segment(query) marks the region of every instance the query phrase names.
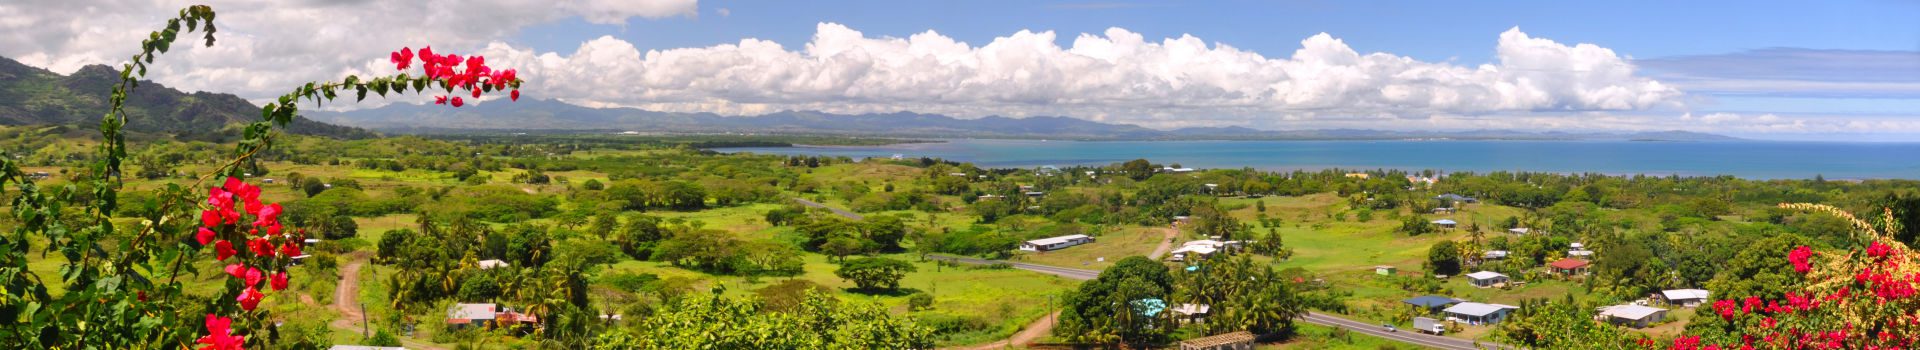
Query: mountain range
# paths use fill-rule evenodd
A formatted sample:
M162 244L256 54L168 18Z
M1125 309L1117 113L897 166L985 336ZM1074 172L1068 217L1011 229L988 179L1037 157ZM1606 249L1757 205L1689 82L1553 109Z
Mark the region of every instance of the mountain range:
M1537 140L1634 140L1689 141L1735 140L1727 136L1681 131L1618 133L1580 132L1530 132L1507 130L1436 131L1397 131L1354 129L1327 129L1272 131L1240 127L1198 127L1162 130L1127 124L1112 124L1067 117L1047 116L1016 118L993 116L971 119L907 112L867 114L839 114L809 111L784 111L752 116L725 116L709 113L682 113L653 111L631 108L591 108L553 100L528 99L516 102L493 101L457 108L433 105L392 104L383 107L343 112L318 111L305 114L319 121L399 133L554 132L735 133L773 133L940 138L970 137L1111 140L1362 140L1410 139Z
M103 65L88 65L69 75L62 75L5 58L0 58L0 125L68 125L94 129L107 110L110 91L119 80L119 71ZM127 98L128 125L124 128L130 132L167 135L178 139L211 140L230 139L239 132L230 125L260 120L260 107L232 94L201 92L187 93L149 81L143 81ZM372 137L378 135L367 130L317 122L304 118L297 118L287 126L290 133L348 138Z

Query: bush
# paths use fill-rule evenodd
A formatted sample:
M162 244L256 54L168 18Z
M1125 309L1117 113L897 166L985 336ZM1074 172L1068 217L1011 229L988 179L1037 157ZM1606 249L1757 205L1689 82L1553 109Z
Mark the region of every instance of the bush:
M933 308L935 301L934 297L927 293L921 292L916 292L908 298L908 306L911 311L916 311L925 310Z

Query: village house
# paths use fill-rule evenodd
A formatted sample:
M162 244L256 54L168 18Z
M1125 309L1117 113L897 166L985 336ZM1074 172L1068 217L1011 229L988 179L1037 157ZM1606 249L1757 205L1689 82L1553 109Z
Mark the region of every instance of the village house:
M1081 234L1062 236L1031 240L1023 242L1019 249L1024 251L1041 252L1056 250L1092 242L1095 240L1092 237Z
M1255 336L1247 330L1180 341L1180 350L1249 350L1254 349Z
M1605 307L1601 308L1597 318L1608 323L1636 328L1644 328L1662 321L1669 310L1645 306L1628 304Z
M1172 309L1175 317L1186 323L1202 323L1209 314L1211 310L1210 305L1204 304L1182 304Z
M1548 264L1552 272L1566 276L1575 276L1584 275L1588 272L1589 262L1583 260L1572 258L1564 258Z
M1497 287L1508 282L1510 277L1500 273L1488 271L1478 271L1466 275L1469 280L1469 284L1481 288Z
M1506 317L1513 310L1518 310L1516 306L1470 302L1463 302L1454 305L1442 311L1449 319L1474 325L1485 325L1498 323Z
M1441 219L1437 220L1431 221L1431 223L1443 229L1452 229L1457 226L1457 222L1453 220L1449 219Z
M1665 290L1660 293L1653 294L1651 298L1662 302L1669 306L1687 307L1689 308L1696 307L1704 303L1709 299L1711 292L1703 289L1678 289L1674 290Z
M494 326L499 312L497 304L486 303L482 304L473 304L461 303L452 305L447 312L446 321L449 328L464 328L471 327L490 328Z
M1571 243L1566 256L1584 259L1591 259L1594 252L1588 249L1581 243Z
M1349 178L1366 179L1370 179L1370 174L1366 173L1348 173L1343 176Z
M1207 259L1220 250L1220 246L1208 244L1194 244L1199 241L1189 242L1170 252L1168 260L1177 262L1186 261L1189 259Z
M1519 227L1517 228L1508 229L1508 233L1515 235L1525 235L1531 232L1530 228Z

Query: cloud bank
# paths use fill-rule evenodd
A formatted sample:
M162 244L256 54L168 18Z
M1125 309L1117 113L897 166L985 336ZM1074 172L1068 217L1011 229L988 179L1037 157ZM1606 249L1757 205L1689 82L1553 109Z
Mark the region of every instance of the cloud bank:
M1495 43L1497 62L1475 66L1423 61L1387 53L1359 53L1339 39L1325 33L1306 38L1290 57L1270 57L1188 35L1154 41L1122 28L1111 28L1101 35L1081 34L1062 47L1055 32L1022 31L975 46L929 30L903 38L869 36L841 24L820 23L812 40L796 50L758 38L707 47L641 51L624 40L606 36L583 43L574 53L541 52L496 42L482 50L492 58L524 69L533 80L566 83L540 84L534 92L582 104L629 106L663 110L748 114L791 109L852 113L908 110L966 116L1005 115L1069 115L1109 121L1161 124L1215 121L1243 122L1274 118L1361 115L1420 117L1438 113L1471 115L1518 111L1629 111L1676 105L1682 92L1661 82L1636 75L1634 64L1609 49L1589 44L1568 45L1529 36L1517 28L1501 33Z

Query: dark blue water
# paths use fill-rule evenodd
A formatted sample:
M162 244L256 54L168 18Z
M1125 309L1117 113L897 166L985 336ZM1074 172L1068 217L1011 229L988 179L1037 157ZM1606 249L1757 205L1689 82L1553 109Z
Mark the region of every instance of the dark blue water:
M871 157L887 157L897 154L910 158L933 157L972 163L991 168L1084 165L1104 165L1139 158L1197 168L1251 168L1273 170L1344 168L1461 171L1514 171L1701 176L1726 175L1758 179L1811 178L1819 174L1829 179L1863 179L1886 178L1920 179L1920 143L1836 143L1751 141L1701 142L1567 141L1090 141L968 140L934 143L875 146L806 146L786 148L725 148L723 152Z

